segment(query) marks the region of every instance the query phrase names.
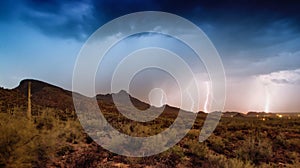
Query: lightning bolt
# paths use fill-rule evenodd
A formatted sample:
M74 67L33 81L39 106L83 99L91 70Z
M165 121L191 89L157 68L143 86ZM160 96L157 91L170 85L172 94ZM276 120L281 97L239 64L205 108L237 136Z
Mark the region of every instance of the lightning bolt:
M166 98L165 93L163 89L160 89L160 95L161 93L160 98L160 103L159 107L163 107L161 106L165 105L165 103L166 103L164 98Z
M205 103L203 108L204 110L204 112L208 112L208 106L209 102L210 90L209 82L207 82L209 81L205 82L206 86L206 98Z

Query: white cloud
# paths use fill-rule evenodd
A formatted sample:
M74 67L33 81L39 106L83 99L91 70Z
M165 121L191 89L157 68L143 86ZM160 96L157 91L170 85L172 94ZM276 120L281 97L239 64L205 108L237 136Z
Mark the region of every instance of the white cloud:
M300 69L295 69L297 70L288 70L273 72L268 74L260 75L257 77L265 84L269 84L273 83L278 84L300 84Z

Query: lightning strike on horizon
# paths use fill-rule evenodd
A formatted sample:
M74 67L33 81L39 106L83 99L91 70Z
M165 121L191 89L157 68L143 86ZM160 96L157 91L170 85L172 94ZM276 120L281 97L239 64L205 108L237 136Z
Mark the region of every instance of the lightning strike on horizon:
M164 100L164 96L162 92L161 94L162 94L160 98L160 103L159 107L161 107L165 104L163 98Z
M204 112L208 112L208 106L209 102L210 90L209 82L207 82L209 81L205 82L206 86L206 98L205 103L203 108L204 110Z
M163 89L160 89L160 95L161 93L160 98L160 103L159 107L161 107L166 104L167 100L165 99L167 99L165 93Z

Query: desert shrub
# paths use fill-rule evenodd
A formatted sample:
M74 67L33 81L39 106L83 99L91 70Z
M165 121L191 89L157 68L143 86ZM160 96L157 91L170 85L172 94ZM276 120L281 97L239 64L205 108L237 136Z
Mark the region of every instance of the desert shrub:
M207 163L205 163L205 165L208 164L207 166L210 167L223 167L225 162L226 162L227 159L226 158L224 155L208 154Z
M209 141L208 145L210 148L211 149L218 153L224 154L222 153L224 153L225 145L221 137L212 135L212 137L211 135L208 139L208 143Z
M51 148L54 146L49 137L42 135L44 134L39 134L38 130L35 129L35 125L30 121L23 117L13 117L7 114L1 114L0 121L0 126L1 124L0 130L1 134L0 135L0 165L6 166L8 165L14 167L45 167L46 162L51 156Z
M18 119L7 114L1 114L0 129L1 134L0 135L0 164L3 165L7 165L11 163L14 163L21 158L15 155L19 154L15 152L24 146L27 145L31 138L34 138L35 133L30 122L25 120L21 118L18 118ZM32 131L27 132L23 130L25 129L29 129Z
M294 151L298 151L299 154L300 152L299 153L300 149L300 139L296 138L291 139L287 140L287 141L290 146L289 150L290 149Z
M53 119L49 117L42 117L44 118L40 118L36 119L36 128L40 130L43 129L51 130L53 127Z
M287 157L290 161L290 164L299 165L300 167L300 155L296 152L288 152L286 155L286 159Z
M238 157L244 161L250 161L257 165L258 165L262 162L264 162L268 163L273 155L271 143L269 141L265 140L256 140L253 138L249 138L240 146L242 147L238 149L237 152Z
M238 121L238 119L234 119L232 122L228 123L228 125L226 126L229 131L235 131L244 130L248 130L252 128L252 125L250 123L243 121Z
M208 163L205 164L205 166L213 168L234 168L254 168L254 167L251 163L247 161L245 162L236 158L227 158L223 155L215 155L209 154L208 157Z
M70 153L74 152L74 148L72 146L68 145L64 146L63 146L59 149L58 149L57 153L56 151L57 156L63 156Z
M289 145L289 144L284 134L281 133L277 135L273 140L273 146L276 151L278 149L281 148L287 149Z
M185 152L189 155L190 154L195 155L198 159L203 160L204 160L207 154L208 150L208 148L205 143L201 143L196 140L187 140L186 144L187 146L188 152Z
M234 168L232 167L237 168L254 168L254 165L253 165L249 162L248 161L244 162L243 161L236 158L231 158L233 159L228 159L226 163L224 163L224 167L227 168Z
M59 122L58 117L57 119L55 115L56 110L54 109L48 108L44 108L46 109L42 109L40 113L42 113L41 114L34 117L34 123L37 129L41 131L48 130L50 130L54 128L59 126Z
M245 133L244 135L243 131L236 131L236 133L235 131L233 135L239 140L245 140Z
M86 141L86 135L83 133L82 128L79 122L75 120L62 121L55 117L55 109L48 108L42 112L41 112L39 116L34 116L32 121L27 119L24 115L12 115L5 113L0 113L0 167L47 167L47 164L50 163L53 158L65 155L70 153L73 151L72 147L67 144L69 143L77 143Z
M198 137L200 133L200 131L195 129L191 129L187 134L186 137L189 139L193 139L191 140L195 139L198 139Z
M77 168L90 167L96 167L97 163L98 161L99 163L99 157L100 159L99 155L95 155L94 153L87 151L86 151L81 154L81 155L76 158L75 162L76 163L72 166Z
M176 145L171 148L171 153L177 157L181 159L185 156L184 152L182 148Z
M125 160L126 164L128 164L132 167L133 167L138 164L142 162L142 158L140 157L126 157Z
M176 145L174 146L166 151L165 151L160 154L155 156L155 154L153 157L155 160L165 165L167 165L171 167L174 167L183 160L185 156L183 148L180 147ZM148 158L153 158L151 157L150 157Z
M160 162L171 167L175 167L176 165L182 161L185 156L184 152L182 148L176 145L166 151L158 155L160 158Z
M59 137L66 138L62 140L69 143L77 144L86 140L86 136L83 131L82 127L78 121L68 120L65 122L59 127L57 127L63 130L56 130L59 131L61 133Z

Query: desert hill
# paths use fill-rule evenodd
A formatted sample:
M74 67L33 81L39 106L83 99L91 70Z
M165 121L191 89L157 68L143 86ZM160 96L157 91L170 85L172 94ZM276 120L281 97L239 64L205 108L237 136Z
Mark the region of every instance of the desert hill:
M15 107L17 107L25 112L27 108L27 101L28 83L31 82L31 93L32 111L33 115L38 115L42 109L47 108L52 108L56 109L56 113L60 116L65 119L68 117L74 117L74 107L73 103L72 92L51 84L42 81L31 79L26 79L21 81L19 85L15 88L9 89L0 88L0 108L2 112L8 112L13 111ZM125 107L128 103L132 103L137 109L144 110L149 109L150 105L132 96L122 89L119 93L105 94L99 94L95 96L101 109L112 111L117 111L113 102L113 96L117 97ZM156 109L158 110L161 108L165 108L165 113L176 114L179 110L178 108L167 105ZM131 102L122 102L125 98L129 97Z

